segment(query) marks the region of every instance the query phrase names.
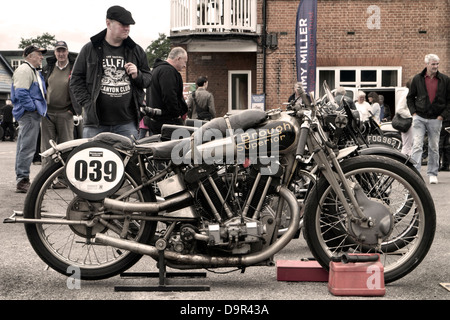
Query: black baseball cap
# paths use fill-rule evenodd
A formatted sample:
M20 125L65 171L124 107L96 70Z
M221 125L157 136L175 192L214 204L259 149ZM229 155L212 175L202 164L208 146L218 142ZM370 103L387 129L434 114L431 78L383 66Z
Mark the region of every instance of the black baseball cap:
M24 49L23 56L26 57L33 52L38 51L43 53L41 54L45 54L47 51L47 49L37 47L33 45L29 45L31 46L28 46Z
M108 19L115 20L125 25L133 25L136 23L135 22L132 17L131 12L128 11L124 8L120 6L112 6L107 10L107 14L106 18Z
M63 48L68 49L68 46L66 42L64 41L57 41L54 46L56 48L54 49Z

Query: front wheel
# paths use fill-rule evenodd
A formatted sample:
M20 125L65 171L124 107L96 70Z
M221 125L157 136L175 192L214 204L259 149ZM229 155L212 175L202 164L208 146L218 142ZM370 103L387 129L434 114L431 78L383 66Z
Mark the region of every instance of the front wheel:
M33 248L42 260L55 270L65 275L73 273L74 268L78 268L81 279L90 280L105 279L116 275L128 269L140 259L141 255L112 247L94 243L96 233L102 233L115 237L123 237L146 244L155 233L155 223L141 221L132 218L133 216L111 219L106 218L100 219L94 213L101 211L102 202L89 200L76 195L72 190L65 185L64 176L64 168L61 162L52 162L41 170L34 180L26 197L24 209L24 217L30 219L46 219L46 223L26 223L25 227L28 238ZM122 185L111 197L115 197L140 185L140 177L138 168L130 162L125 170L125 174ZM147 202L154 201L154 196L148 189L144 188L122 200L129 202ZM79 222L84 221L93 222L88 226ZM69 225L58 222L74 222ZM67 160L67 154L62 157Z
M354 224L342 207L341 201L335 194L327 180L323 177L318 181L317 186L308 198L305 208L304 223L305 237L312 253L324 268L328 268L332 256L339 256L345 253L378 253L384 266L386 283L394 281L411 272L425 257L433 241L436 225L436 214L433 200L423 180L408 167L388 158L379 156L358 156L341 162L341 167L347 179L359 184L368 199L387 208L390 216L390 232L377 243L368 244L363 237L354 232Z

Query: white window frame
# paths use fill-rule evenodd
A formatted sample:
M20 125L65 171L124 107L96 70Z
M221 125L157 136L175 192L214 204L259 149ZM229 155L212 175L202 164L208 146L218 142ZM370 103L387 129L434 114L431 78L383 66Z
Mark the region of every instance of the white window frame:
M11 66L13 70L17 69L20 65L24 63L24 60L22 59L11 59Z
M402 66L366 66L362 67L354 66L343 66L337 67L317 67L316 69L317 75L316 92L320 92L322 82L320 78L320 71L335 71L335 87L343 86L344 87L349 86L358 88L363 87L382 87L382 71L397 71L397 84L391 87L400 87L402 79ZM365 70L375 70L377 73L377 80L374 82L361 82L361 71ZM340 77L340 71L344 71L342 70L355 71L356 73L355 81L351 82L341 82Z
M252 71L250 70L232 70L228 71L228 111L230 112L238 110L242 110L240 109L233 109L233 103L232 99L233 99L232 93L233 89L233 85L232 81L233 75L240 74L246 74L248 80L247 84L248 88L247 97L247 108L250 109L251 107L252 84Z

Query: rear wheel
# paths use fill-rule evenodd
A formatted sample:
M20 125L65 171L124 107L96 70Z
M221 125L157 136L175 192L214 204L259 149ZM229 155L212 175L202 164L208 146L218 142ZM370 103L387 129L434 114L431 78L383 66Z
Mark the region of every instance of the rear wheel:
M72 274L74 267L79 268L81 279L92 280L108 278L118 274L128 269L140 259L141 255L112 247L94 243L94 238L97 233L102 233L115 237L123 237L147 244L155 232L155 223L146 222L133 219L133 215L129 215L129 219L124 218L108 219L108 212L101 219L98 214L102 205L102 201L87 200L78 196L69 188L64 186L64 168L61 162L52 162L36 176L28 192L24 209L24 217L30 219L48 219L49 223L25 224L26 233L33 248L43 261L55 270L63 274ZM111 197L115 198L127 191L137 187L140 183L139 171L131 160L125 171L125 175L122 185ZM150 190L144 188L139 191L127 197L122 201L131 202L149 202L154 201L154 197ZM60 222L73 221L73 225L58 224ZM89 226L78 222L90 222ZM67 158L67 153L63 158Z

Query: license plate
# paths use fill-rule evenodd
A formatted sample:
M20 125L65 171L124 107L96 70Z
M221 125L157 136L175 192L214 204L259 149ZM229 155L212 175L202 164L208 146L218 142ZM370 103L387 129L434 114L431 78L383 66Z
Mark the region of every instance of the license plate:
M400 149L401 147L401 141L398 139L393 137L389 137L378 135L368 135L367 140L369 144L386 144L396 149Z

